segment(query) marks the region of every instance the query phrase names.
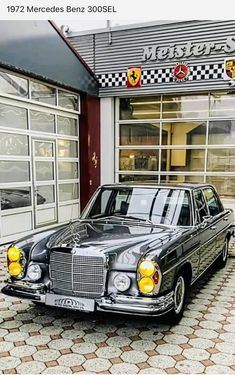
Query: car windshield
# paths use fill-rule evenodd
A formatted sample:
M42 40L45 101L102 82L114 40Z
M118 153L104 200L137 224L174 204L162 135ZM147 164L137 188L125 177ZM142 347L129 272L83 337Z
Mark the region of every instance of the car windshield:
M85 214L84 218L95 219L103 218L108 219L120 218L128 220L137 220L149 222L157 224L176 226L188 226L192 225L190 205L190 193L186 190L175 188L161 188L119 187L115 188L107 187L99 190L90 208Z

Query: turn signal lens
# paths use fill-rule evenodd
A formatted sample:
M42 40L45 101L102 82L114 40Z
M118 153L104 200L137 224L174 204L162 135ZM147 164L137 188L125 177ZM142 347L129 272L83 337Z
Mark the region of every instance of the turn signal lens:
M9 248L7 252L7 255L10 262L15 262L19 260L21 255L21 253L20 249L14 246L13 246Z
M156 285L158 283L160 279L160 275L159 275L158 271L156 271L153 276L153 280Z
M148 276L146 277L152 276L155 272L155 267L154 262L153 262L149 260L145 260L143 261L139 264L138 271L144 276Z
M9 264L8 270L10 275L15 277L19 276L22 272L23 270L21 265L19 265L21 264L17 262L13 262Z
M151 279L153 278L148 277L144 277L140 279L138 283L139 289L141 292L146 294L151 293L154 289L155 285L153 280Z

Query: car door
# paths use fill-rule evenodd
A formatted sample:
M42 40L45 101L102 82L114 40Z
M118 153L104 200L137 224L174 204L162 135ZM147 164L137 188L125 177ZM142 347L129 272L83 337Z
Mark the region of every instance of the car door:
M199 270L198 275L202 274L209 266L212 262L214 257L215 248L216 230L213 219L209 221L209 210L206 202L205 197L201 189L198 189L193 192L194 197L197 216L197 221L198 235L200 239L200 253Z
M220 253L222 249L225 242L226 233L226 229L229 225L229 221L228 219L229 215L229 211L225 210L215 190L211 186L207 186L209 187L203 189L203 193L209 210L209 214L212 218L214 231L216 235L214 239L215 246L212 261L216 259Z

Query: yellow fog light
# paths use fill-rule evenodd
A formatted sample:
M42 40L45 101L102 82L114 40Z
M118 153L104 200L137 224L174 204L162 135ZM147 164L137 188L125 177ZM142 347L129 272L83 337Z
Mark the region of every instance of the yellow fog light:
M154 289L155 285L153 280L149 277L144 277L142 278L138 281L138 285L141 292L146 294L151 293Z
M15 276L15 277L19 276L22 272L23 270L21 265L17 262L14 262L10 263L8 267L8 271L11 276Z
M152 276L155 272L155 266L153 262L149 260L145 260L143 261L139 264L138 271L144 276L148 276L146 277Z
M15 262L19 260L20 258L21 253L19 248L18 248L14 246L13 246L9 248L7 252L7 255L10 262Z

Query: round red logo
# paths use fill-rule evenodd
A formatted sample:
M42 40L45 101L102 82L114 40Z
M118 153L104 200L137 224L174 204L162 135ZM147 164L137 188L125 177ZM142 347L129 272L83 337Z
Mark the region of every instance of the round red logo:
M182 81L186 79L188 76L190 71L188 66L184 63L179 63L173 68L172 73L173 77L178 81Z

